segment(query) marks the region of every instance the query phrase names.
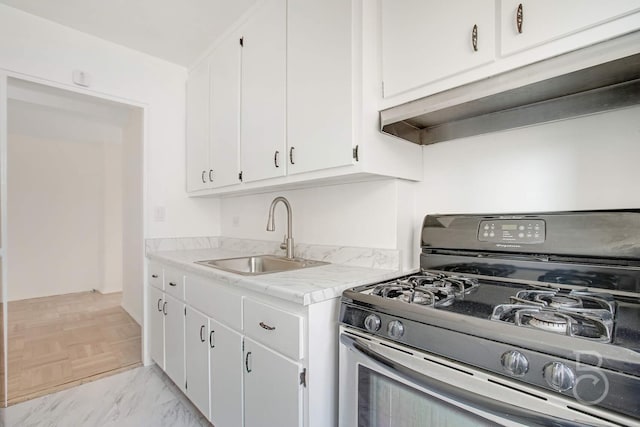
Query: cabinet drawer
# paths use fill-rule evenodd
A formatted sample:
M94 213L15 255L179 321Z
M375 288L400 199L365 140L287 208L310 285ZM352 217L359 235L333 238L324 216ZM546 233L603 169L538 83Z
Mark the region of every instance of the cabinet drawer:
M169 294L183 301L185 297L184 291L185 285L185 279L184 275L182 271L171 268L164 268L164 290Z
M164 289L163 284L163 269L161 265L157 263L153 262L148 262L148 283L156 288L163 290Z
M220 322L225 324L239 331L242 330L242 297L241 295L230 292L222 286L215 283L212 279L208 279L197 276L189 275L186 280L190 283L185 290L186 301L188 304Z
M303 329L303 318L295 314L288 312L245 298L244 303L244 331L246 335L283 354L296 360L303 358L303 341L302 337Z

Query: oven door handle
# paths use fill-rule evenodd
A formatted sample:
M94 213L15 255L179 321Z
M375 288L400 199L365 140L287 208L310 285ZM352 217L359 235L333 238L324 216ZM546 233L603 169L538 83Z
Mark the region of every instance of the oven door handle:
M363 355L379 368L390 369L398 376L411 383L417 384L442 396L459 402L467 406L492 415L529 426L578 427L588 427L588 425L569 420L565 420L498 401L451 385L436 379L429 377L394 361L370 348L369 344L341 333L340 338L341 344L354 351Z

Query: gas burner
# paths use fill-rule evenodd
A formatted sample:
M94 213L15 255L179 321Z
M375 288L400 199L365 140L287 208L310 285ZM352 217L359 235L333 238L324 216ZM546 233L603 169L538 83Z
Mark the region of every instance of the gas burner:
M464 295L476 290L478 286L477 280L470 278L459 276L448 276L442 273L435 273L424 271L419 275L415 275L399 279L393 282L388 282L377 285L371 290L371 294L379 296L383 298L393 299L413 304L435 307L444 307L452 305L456 299L463 299Z
M409 303L427 306L438 307L443 307L451 305L455 300L455 295L443 289L431 288L432 289L424 288L416 288L409 291L405 291L402 296L398 297L399 300Z
M377 286L372 290L372 294L380 296L384 298L392 299L396 299L401 297L404 293L412 290L412 286L407 284L403 284L399 282L388 283L384 283Z
M558 289L554 290L527 290L518 292L515 297L510 298L512 303L521 304L533 305L564 310L577 311L584 312L605 310L610 312L612 316L615 314L615 300L612 295L608 294L585 291L580 291L562 292Z
M434 273L423 269L420 275L411 276L405 280L409 283L426 288L435 288L448 289L454 293L456 297L463 298L465 294L468 294L476 290L478 286L478 279L457 275L448 275L441 273Z
M560 308L571 308L582 307L582 302L579 298L575 297L567 296L552 296L549 302L549 307Z
M565 316L554 312L541 311L531 314L530 319L528 324L534 328L557 333L566 333L568 322Z
M613 320L615 312L615 301L611 295L579 291L572 291L568 293L562 293L558 290L528 290L518 292L515 297L511 297L511 304L502 304L495 307L490 320L506 322L519 326L523 326L555 333L604 342L610 342L613 330Z

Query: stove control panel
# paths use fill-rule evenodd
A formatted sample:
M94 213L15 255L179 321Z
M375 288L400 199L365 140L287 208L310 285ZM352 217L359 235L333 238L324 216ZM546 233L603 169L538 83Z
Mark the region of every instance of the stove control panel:
M545 242L546 230L544 220L530 219L497 219L493 220L486 220L480 222L478 233L478 240L485 242L512 244L537 244Z

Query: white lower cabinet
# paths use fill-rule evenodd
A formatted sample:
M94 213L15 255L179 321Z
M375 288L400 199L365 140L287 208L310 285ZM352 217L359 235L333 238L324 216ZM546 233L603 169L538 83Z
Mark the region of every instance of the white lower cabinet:
M210 348L209 356L210 382L210 405L211 411L210 420L217 427L243 426L243 368L242 335L214 320L209 318L210 330L208 344Z
M244 337L244 357L245 361L244 382L244 397L245 427L264 427L268 426L289 427L297 427L303 425L302 409L303 385L300 384L300 375L303 371L301 364L290 360L268 348L246 337Z
M184 341L185 335L185 307L184 303L173 297L165 293L165 301L164 310L165 320L164 325L165 359L165 372L184 393L185 389L185 345Z
M149 280L148 293L150 356L204 415L217 427L331 427L337 424L337 329L335 325L339 299L303 306L266 295L220 284L213 279L191 274L175 268L150 265L149 270L163 280ZM307 382L310 371L319 378L314 385ZM308 341L313 334L314 342Z
M186 309L185 349L186 375L186 393L188 397L203 414L209 417L209 347L208 339L209 335L209 319L204 315L187 306Z
M151 286L149 288L149 305L148 309L149 311L150 357L156 362L160 368L165 369L164 354L164 320L163 307L165 302L163 292Z

